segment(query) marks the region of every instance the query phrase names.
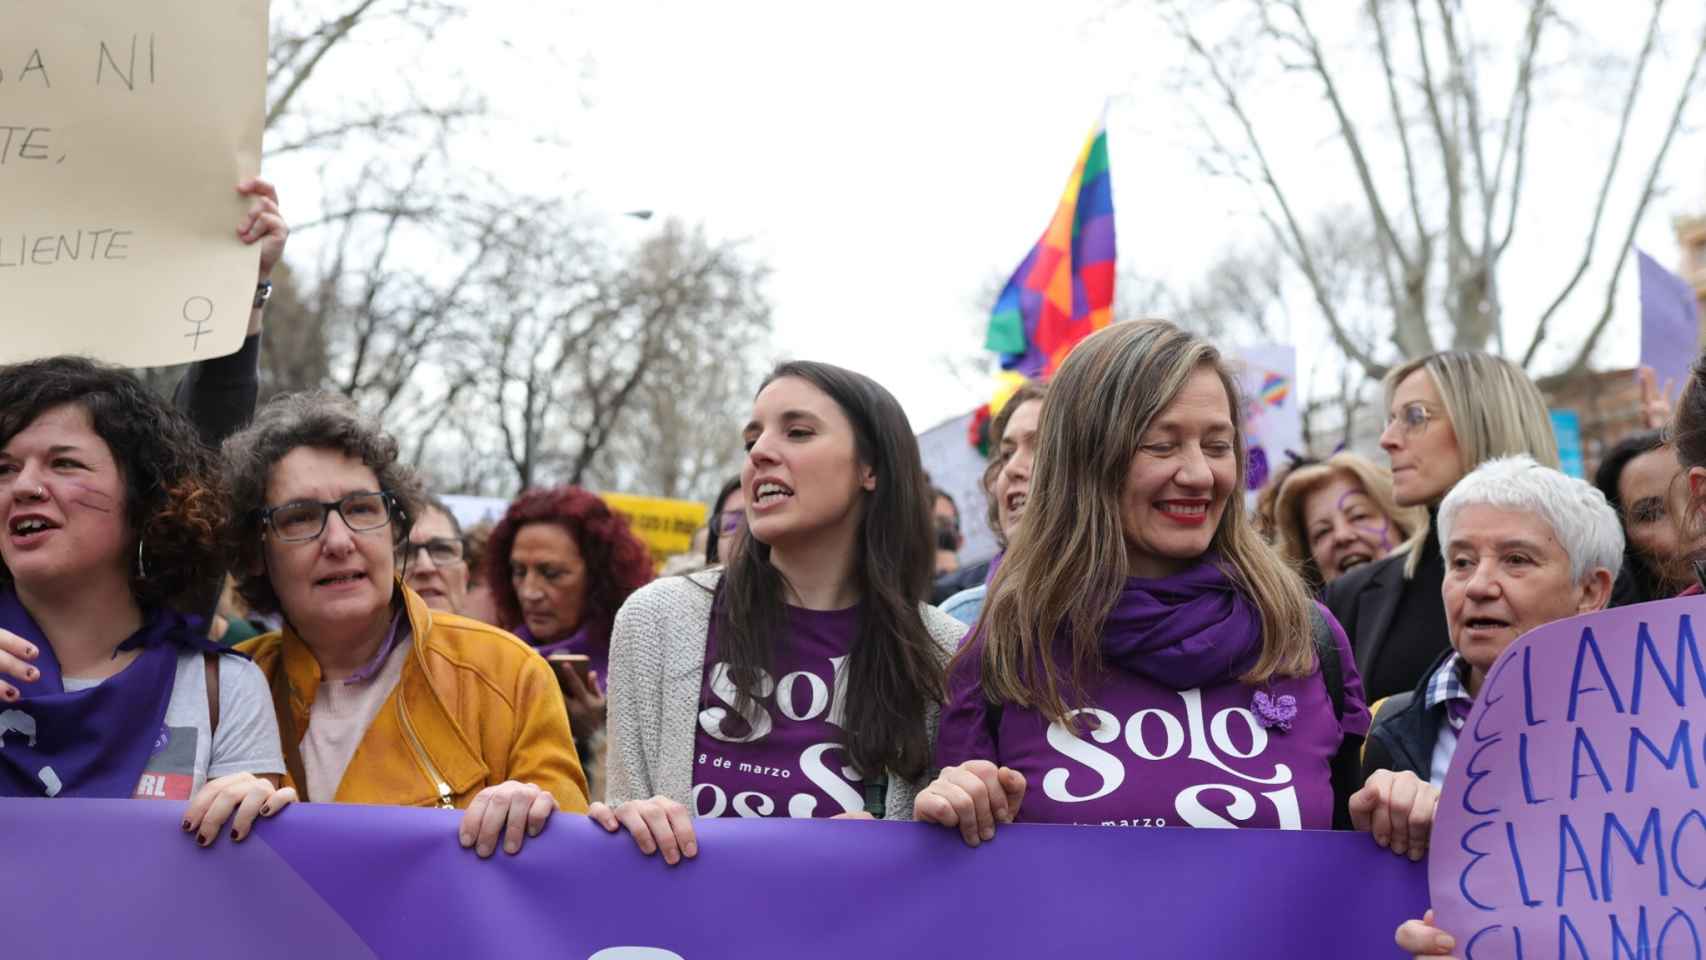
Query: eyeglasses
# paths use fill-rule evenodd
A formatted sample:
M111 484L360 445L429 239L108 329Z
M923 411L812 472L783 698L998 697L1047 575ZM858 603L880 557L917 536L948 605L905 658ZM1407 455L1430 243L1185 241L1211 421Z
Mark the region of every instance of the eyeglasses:
M1413 402L1403 406L1397 414L1389 414L1384 425L1389 430L1395 424L1401 425L1405 436L1414 436L1424 431L1435 416L1425 405L1419 402Z
M448 566L462 561L464 556L464 546L461 540L453 538L433 538L422 542L409 542L406 548L407 555L411 558L423 550L436 566Z
M365 532L385 527L390 521L394 501L389 492L354 492L336 501L296 501L258 511L261 520L281 542L306 542L318 538L324 530L329 512L336 511L350 531Z
M746 514L744 510L729 510L718 515L713 527L719 536L729 536L738 533L745 524L746 520Z

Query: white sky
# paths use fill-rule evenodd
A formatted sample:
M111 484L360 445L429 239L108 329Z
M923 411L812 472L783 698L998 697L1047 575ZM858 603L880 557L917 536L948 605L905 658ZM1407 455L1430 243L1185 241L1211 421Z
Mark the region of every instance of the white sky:
M434 46L456 54L448 65L486 90L496 114L470 158L500 173L512 189L572 194L609 213L640 207L703 224L716 236L742 239L770 268L778 354L837 362L871 375L897 393L920 431L988 399L986 383L952 375L943 359L980 349L988 285L1011 271L1045 227L1083 138L1107 100L1120 262L1183 287L1194 281L1217 248L1251 241L1260 229L1246 188L1199 173L1186 107L1162 82L1182 54L1141 2L1108 17L1088 3L872 2L853 7L778 2L541 4L486 0ZM1568 121L1537 129L1523 223L1500 278L1514 345L1526 343L1525 321L1549 300L1579 253L1591 185L1597 182L1613 127L1603 89L1566 90ZM1259 112L1278 158L1307 207L1356 200L1329 122L1316 97L1272 90ZM1670 193L1655 201L1636 241L1663 262L1676 262L1671 215L1706 208L1706 98L1698 98L1665 172ZM1641 174L1656 142L1654 130L1680 75L1660 63L1651 75L1651 118L1638 122L1625 163ZM1635 289L1631 262L1620 299L1619 323L1598 356L1604 365L1633 363ZM1603 22L1607 8L1588 6L1593 28L1575 44L1634 45L1644 23ZM1562 327L1579 332L1597 309L1604 276L1595 274ZM1695 11L1684 11L1666 47L1679 56L1699 26ZM1311 320L1293 332L1302 357L1319 354L1324 332ZM1602 246L1622 233L1632 184L1609 211ZM611 220L613 230L645 229L629 221ZM562 140L562 147L534 146L540 136Z

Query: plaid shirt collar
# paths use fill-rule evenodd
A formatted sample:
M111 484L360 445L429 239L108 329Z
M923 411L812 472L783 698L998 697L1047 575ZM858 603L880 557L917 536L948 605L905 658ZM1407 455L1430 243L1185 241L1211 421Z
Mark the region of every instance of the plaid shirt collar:
M1424 706L1430 710L1443 705L1448 706L1447 715L1454 730L1461 730L1473 700L1462 678L1462 671L1467 665L1458 654L1452 653L1436 670L1430 679L1426 688Z

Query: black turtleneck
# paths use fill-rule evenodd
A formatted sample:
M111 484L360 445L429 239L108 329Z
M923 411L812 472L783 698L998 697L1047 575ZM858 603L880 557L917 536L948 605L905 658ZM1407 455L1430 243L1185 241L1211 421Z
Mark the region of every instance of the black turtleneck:
M1450 644L1441 591L1444 574L1444 563L1438 534L1437 509L1429 509L1429 534L1421 547L1421 561L1412 578L1403 581L1396 611L1389 628L1389 635L1362 680L1371 703L1377 698L1411 690L1434 661ZM1394 559L1401 563L1409 559L1406 555Z

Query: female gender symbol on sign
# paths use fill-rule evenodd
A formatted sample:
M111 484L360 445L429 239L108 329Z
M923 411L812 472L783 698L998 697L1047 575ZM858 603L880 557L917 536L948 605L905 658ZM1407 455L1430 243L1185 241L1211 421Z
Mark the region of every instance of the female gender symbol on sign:
M182 311L184 321L195 325L195 329L183 336L195 339L191 349L199 348L199 337L212 332L204 328L214 313L214 303L204 296L194 296L185 301ZM199 312L199 317L195 316Z

